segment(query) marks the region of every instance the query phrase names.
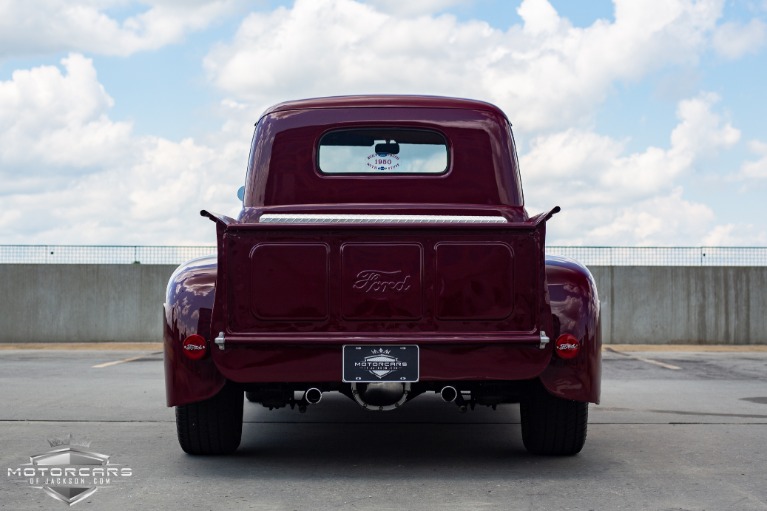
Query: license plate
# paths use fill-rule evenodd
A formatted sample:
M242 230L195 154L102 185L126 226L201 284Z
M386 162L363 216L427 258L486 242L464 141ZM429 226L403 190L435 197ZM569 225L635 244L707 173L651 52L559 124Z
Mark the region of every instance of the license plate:
M419 347L415 345L344 345L343 350L343 381L367 383L374 382L417 382L419 378Z

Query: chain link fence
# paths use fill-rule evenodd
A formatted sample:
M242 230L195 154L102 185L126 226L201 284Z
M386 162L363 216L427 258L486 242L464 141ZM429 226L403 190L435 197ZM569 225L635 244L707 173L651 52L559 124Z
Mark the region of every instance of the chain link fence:
M600 247L578 246L547 246L547 254L568 257L590 266L767 266L767 247ZM71 245L0 245L0 264L168 264L177 265L194 258L216 254L216 247L212 245L206 246L93 246Z
M570 257L590 266L767 266L767 247L599 247L577 246L547 246L547 254Z
M57 245L0 245L0 264L173 264L178 265L185 261L199 257L216 254L216 246L111 246Z

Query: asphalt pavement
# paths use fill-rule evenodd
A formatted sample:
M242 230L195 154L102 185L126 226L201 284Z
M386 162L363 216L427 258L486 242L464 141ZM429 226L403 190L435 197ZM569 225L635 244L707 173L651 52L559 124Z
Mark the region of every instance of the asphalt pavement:
M590 407L589 434L584 451L573 458L540 457L527 454L522 445L517 405L482 408L464 413L433 395L422 395L395 412L367 412L346 397L330 393L303 414L291 409L271 410L246 402L242 445L235 455L224 457L195 457L184 454L177 444L173 410L165 407L162 355L157 345L68 349L0 349L0 467L0 509L62 510L69 506L44 491L45 481L31 481L30 458L62 447L49 445L68 441L83 450L109 456L108 466L121 470L73 507L84 510L139 509L192 510L245 509L268 510L468 510L479 509L546 510L767 510L767 351L746 348L733 352L705 352L669 348L634 351L622 346L604 352L602 404Z

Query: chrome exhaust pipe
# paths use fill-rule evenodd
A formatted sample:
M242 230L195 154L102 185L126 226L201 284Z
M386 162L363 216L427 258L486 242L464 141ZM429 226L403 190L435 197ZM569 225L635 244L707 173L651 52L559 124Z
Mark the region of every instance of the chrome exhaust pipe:
M441 398L446 402L450 403L455 401L458 396L458 392L454 387L450 386L446 386L441 389L440 394Z
M309 404L317 404L321 401L322 397L322 391L314 387L307 390L304 394L303 400Z

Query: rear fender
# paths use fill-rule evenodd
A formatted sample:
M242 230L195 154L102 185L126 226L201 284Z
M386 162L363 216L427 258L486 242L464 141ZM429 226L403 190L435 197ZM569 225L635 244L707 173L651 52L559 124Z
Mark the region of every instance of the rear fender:
M552 337L552 344L561 334L568 333L572 334L581 342L581 350L574 359L564 360L553 354L550 364L539 377L546 389L553 395L567 399L586 402L598 403L600 399L601 385L601 340L600 307L596 286L592 276L586 267L570 259L548 256L546 260L546 272L552 313L555 324Z
M210 326L211 316L215 294L217 269L216 256L195 259L178 267L169 280L164 307L164 356L167 406L175 406L200 401L213 396L222 388L226 380L217 369L210 354L210 350L214 348ZM198 334L206 339L208 352L201 360L190 360L182 351L182 342L191 334Z

